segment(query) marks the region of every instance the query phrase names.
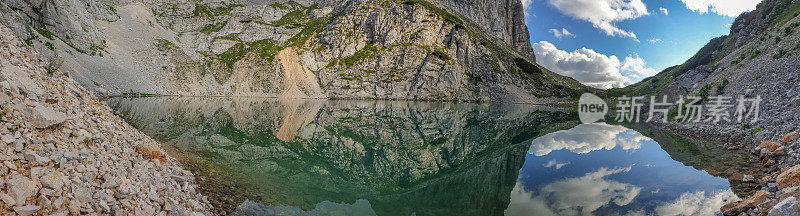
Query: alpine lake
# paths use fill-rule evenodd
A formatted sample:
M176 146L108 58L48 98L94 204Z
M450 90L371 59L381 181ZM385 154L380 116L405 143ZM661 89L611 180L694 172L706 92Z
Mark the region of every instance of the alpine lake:
M573 110L526 105L391 101L293 100L198 97L158 97L130 98L116 97L105 101L130 124L162 143L163 148L194 174L200 190L214 206L216 213L232 215L720 215L719 208L726 203L748 196L757 185L732 178L737 175L762 176L748 153L726 150L721 143L699 141L640 125L619 125L604 123L582 124Z

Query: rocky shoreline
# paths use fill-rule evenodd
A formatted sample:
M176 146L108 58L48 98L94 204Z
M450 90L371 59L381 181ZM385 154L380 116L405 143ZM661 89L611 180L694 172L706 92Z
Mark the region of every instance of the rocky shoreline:
M754 182L763 185L761 189L755 191L749 196L740 201L732 202L725 205L720 209L724 215L797 215L799 211L797 197L800 197L800 164L797 159L800 158L800 133L793 131L782 136L760 141L754 136L729 127L702 123L695 123L685 124L671 122L667 123L650 123L657 128L670 131L677 134L681 134L706 140L720 141L726 143L724 147L730 150L744 149L760 159L755 163L762 163L770 168L764 171L764 176L756 179L752 176L741 176L741 179L730 179L739 181Z
M4 26L0 25L0 102L0 144L5 145L0 150L0 215L65 215L69 214L160 215L207 215L212 207L204 196L197 192L193 174L180 167L176 160L164 154L157 142L138 131L113 114L110 108L61 71L41 58Z

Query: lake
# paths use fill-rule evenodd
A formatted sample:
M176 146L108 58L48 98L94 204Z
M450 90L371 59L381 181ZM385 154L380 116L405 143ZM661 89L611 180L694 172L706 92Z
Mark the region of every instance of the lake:
M576 113L569 110L526 105L477 104L434 102L307 100L284 101L266 99L151 97L147 98L110 98L106 102L130 124L162 143L165 150L196 176L199 187L220 214L245 215L651 215L718 215L722 205L750 194L755 186L731 177L747 173L760 179L759 168L749 164L749 154L724 149L720 143L697 141L641 125L581 124Z

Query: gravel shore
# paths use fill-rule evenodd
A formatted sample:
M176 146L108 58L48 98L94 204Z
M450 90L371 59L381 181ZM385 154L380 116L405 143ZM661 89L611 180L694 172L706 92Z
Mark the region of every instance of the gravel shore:
M113 114L111 109L61 71L48 69L50 65L27 47L4 26L0 25L0 130L0 172L0 215L76 215L80 214L99 215L208 215L211 207L206 198L197 191L192 173L180 167L176 160L166 155L157 142L138 131Z

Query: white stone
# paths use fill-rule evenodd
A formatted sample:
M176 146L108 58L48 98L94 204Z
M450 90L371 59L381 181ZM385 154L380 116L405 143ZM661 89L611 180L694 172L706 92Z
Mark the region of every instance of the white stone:
M16 202L10 195L3 193L1 193L0 196L0 200L1 200L8 206L13 206L17 203Z
M40 178L40 180L43 186L56 190L58 190L64 185L63 180L63 175L59 172L52 172Z
M39 188L36 186L35 182L28 178L21 175L17 175L7 182L7 190L10 196L16 201L20 203L24 203L27 199L37 194Z
M25 121L27 121L33 126L40 129L47 128L65 121L66 119L66 115L48 108L38 103L28 103L30 104L17 106L17 109L23 113Z
M27 216L32 214L38 211L41 207L33 205L26 205L28 206L15 207L13 208L15 212L21 216Z

